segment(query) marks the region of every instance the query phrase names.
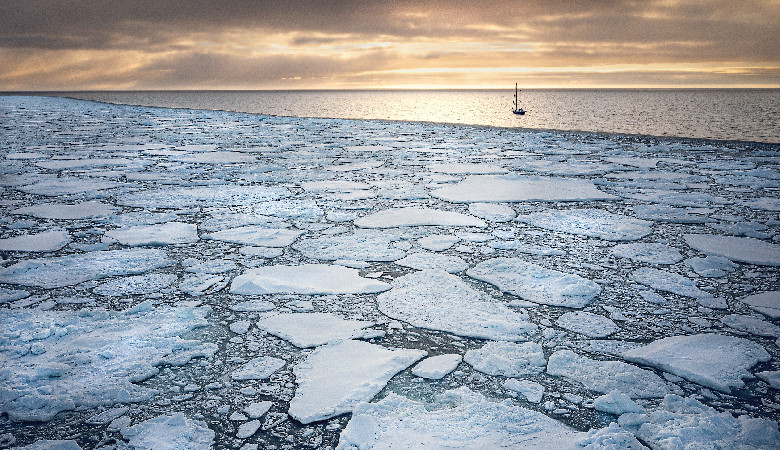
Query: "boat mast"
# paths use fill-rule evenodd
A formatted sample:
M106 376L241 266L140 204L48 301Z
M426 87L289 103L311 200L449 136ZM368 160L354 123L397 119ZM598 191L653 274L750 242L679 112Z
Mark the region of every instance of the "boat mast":
M518 109L518 84L516 83L515 101L515 111L519 110Z

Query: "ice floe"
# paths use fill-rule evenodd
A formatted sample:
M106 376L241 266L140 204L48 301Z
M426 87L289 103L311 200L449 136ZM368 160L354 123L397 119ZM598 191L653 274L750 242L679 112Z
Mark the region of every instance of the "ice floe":
M405 258L395 261L396 264L418 270L433 269L443 270L450 273L454 273L461 272L470 266L458 256L435 253L423 252L409 253Z
M549 210L518 216L516 220L549 230L594 237L610 241L629 241L638 240L652 232L652 222L633 218L619 214L615 214L599 209L574 209L570 210Z
M761 313L773 319L780 318L780 291L768 291L761 293L750 295L741 299L740 300L752 309Z
M620 328L609 318L599 315L582 311L573 311L562 314L556 321L557 325L570 331L594 338L601 338L606 337L620 330Z
M412 368L412 373L416 376L423 378L437 380L442 378L456 369L463 359L462 355L456 354L443 354L438 356L429 357L420 362Z
M49 203L43 203L16 209L12 211L12 214L21 215L27 215L40 218L66 220L75 220L105 217L113 214L119 209L108 204L95 201L89 201L75 204Z
M268 247L285 247L290 245L303 233L302 231L283 228L268 228L250 225L241 227L219 231L203 235L203 239L210 239L251 246Z
M491 375L497 375L512 377L540 373L545 369L546 362L543 350L540 344L533 342L516 343L512 342L489 342L480 348L467 351L463 359L476 370Z
M487 227L485 222L475 217L453 211L437 210L429 208L413 207L384 210L361 218L354 221L355 225L365 228L389 228L411 226L426 226L481 227Z
M369 401L382 390L390 378L425 356L426 352L421 350L391 349L361 341L347 340L319 347L302 362L295 366L294 371L298 387L290 404L288 414L304 424L327 419L351 411L362 402Z
M679 295L697 298L706 297L712 297L712 295L700 289L693 280L678 274L652 268L641 268L634 271L631 275L632 279L640 283L661 291L673 293Z
M184 244L197 242L199 238L196 225L187 223L177 222L170 222L165 224L155 225L141 225L117 229L106 232L105 236L124 245L131 246L161 246L173 244Z
M231 379L239 381L250 380L260 380L268 378L275 372L284 366L286 362L283 360L278 358L265 356L255 358L247 362L239 367L231 373Z
M617 244L612 249L612 253L617 256L631 259L637 261L660 265L669 265L680 261L684 258L677 249L668 246L664 244L654 243L627 243L625 244Z
M3 239L0 239L0 251L37 252L52 252L60 249L72 241L68 232L61 230L52 230L34 234L21 235Z
M508 292L535 303L573 308L582 308L591 302L600 293L601 288L594 282L573 274L568 274L554 270L545 268L518 258L494 258L478 264L466 272L470 277L493 284L503 291Z
M512 202L535 201L571 201L610 200L618 198L599 190L591 181L581 179L525 176L512 174L503 176L483 175L473 175L458 183L433 190L430 195L451 202Z
M252 295L281 293L321 295L328 294L367 293L375 293L384 291L390 288L389 284L379 281L361 277L358 270L337 265L315 264L305 264L296 266L277 265L260 267L248 270L233 280L230 289L231 293Z
M381 312L392 318L404 321L418 327L450 332L458 335L489 339L515 341L526 340L537 332L538 327L529 321L527 315L516 312L463 282L460 278L440 270L426 270L403 276L393 281L391 290L381 294L376 298Z
M405 257L405 252L392 246L394 239L386 233L373 230L361 230L351 234L299 240L297 243L293 244L293 248L310 258L328 260L348 259L368 261L393 261Z
M734 387L739 388L744 386L743 379L753 377L748 370L756 364L770 359L770 355L761 345L745 339L727 335L707 333L685 336L673 336L657 340L645 346L625 352L624 357L628 360L656 367L699 384L727 393Z
M121 430L122 437L126 439L132 448L140 450L175 450L180 449L203 450L211 448L214 444L215 432L210 429L205 422L188 418L183 413L179 412L168 415L161 415Z
M101 284L93 289L93 293L103 296L112 297L120 297L130 295L148 294L159 291L168 287L178 280L178 276L173 274L149 274L143 275L124 277L109 281Z
M690 246L706 254L724 257L730 260L740 262L759 265L780 266L780 245L771 243L753 238L717 235L695 234L684 235L685 242Z
M377 330L366 330L366 328L373 326L372 322L344 319L329 313L314 313L307 313L271 314L263 317L256 323L259 328L273 335L286 340L300 348L316 347L334 340L373 337L377 336Z

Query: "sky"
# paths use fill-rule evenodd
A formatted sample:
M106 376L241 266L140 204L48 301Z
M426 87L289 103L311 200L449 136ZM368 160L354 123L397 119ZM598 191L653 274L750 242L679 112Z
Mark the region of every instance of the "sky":
M506 88L517 82L523 88L688 87L780 87L780 0L578 0L365 1L241 0L222 2L211 0L1 0L0 5L0 90L281 89Z

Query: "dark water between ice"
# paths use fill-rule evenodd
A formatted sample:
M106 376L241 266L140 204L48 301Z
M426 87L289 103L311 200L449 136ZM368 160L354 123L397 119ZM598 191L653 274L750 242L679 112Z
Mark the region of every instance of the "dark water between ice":
M419 121L541 129L569 130L780 143L780 89L622 89L614 90L521 90L522 105L528 112L524 117L511 114L514 90L299 91L153 91L68 93L73 97L117 103L184 108L224 110L286 116Z

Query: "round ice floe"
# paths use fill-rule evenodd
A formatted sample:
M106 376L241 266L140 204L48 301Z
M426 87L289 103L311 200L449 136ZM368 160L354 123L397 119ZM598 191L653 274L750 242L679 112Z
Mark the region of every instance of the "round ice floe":
M130 446L135 449L176 450L184 449L203 450L211 448L214 444L215 432L209 429L205 422L189 419L181 412L168 415L162 415L121 430L122 436L129 441Z
M600 292L601 288L594 282L573 274L569 274L541 267L518 258L494 258L478 264L466 272L470 277L493 284L503 291L511 293L525 299L536 303L574 308L582 308L591 302Z
M515 218L516 214L514 210L510 206L506 205L490 203L471 203L469 206L469 211L472 215L494 222L506 222Z
M631 259L637 261L653 264L673 264L683 259L683 257L678 250L663 244L655 243L628 243L624 244L617 244L612 249L612 253L617 256Z
M742 302L747 304L750 308L764 314L773 319L780 318L780 291L770 291L752 295L751 295L741 299Z
M42 252L50 252L58 250L65 246L71 241L70 235L66 231L60 230L53 230L36 234L26 235L22 235L4 239L0 239L0 251Z
M307 264L296 266L277 265L259 267L254 269L250 269L233 280L230 292L236 294L256 295L278 293L324 295L328 294L367 293L375 293L384 291L390 288L389 284L379 281L361 277L358 270L341 266L320 264Z
M194 243L199 240L196 225L192 224L177 222L171 222L163 224L147 225L142 225L108 231L105 235L108 238L113 239L124 245L133 246L156 246L174 244Z
M509 377L514 377L543 372L546 362L541 344L533 342L516 343L510 342L489 342L481 348L467 351L464 357L464 361L473 366L475 370L491 375L499 375Z
M439 270L426 270L401 277L395 280L390 291L381 294L376 298L380 311L389 317L407 322L417 327L445 331L459 335L479 338L515 341L525 340L537 332L537 327L528 321L527 315L516 312L466 284L458 277Z
M652 222L633 218L623 215L610 213L599 209L588 209L556 210L552 209L525 215L518 216L516 220L549 230L594 237L612 241L627 241L638 240L652 232Z
M425 359L412 368L412 373L416 376L428 379L440 379L442 378L454 370L461 362L463 358L458 354L444 354Z
M355 408L351 419L339 438L339 449L367 448L485 449L512 448L557 449L575 448L577 442L584 437L585 433L578 432L539 412L522 408L511 403L491 401L465 387L440 394L433 403L437 408L392 393L376 403L362 403Z
M724 392L729 393L732 387L740 388L744 386L742 379L753 377L748 369L760 362L768 361L772 358L762 345L741 338L718 334L697 334L688 336L674 336L661 339L644 346L625 352L624 356L627 360L649 365L705 386Z
M434 190L431 194L434 197L453 202L511 202L534 201L571 201L610 200L618 198L598 190L592 182L585 179L526 176L511 174L506 176L483 175L469 176L463 181Z
M780 266L780 245L771 243L754 238L716 235L696 234L684 235L685 242L690 246L706 254L720 256L733 261L759 265Z
M568 330L594 338L600 338L608 336L616 332L620 329L612 320L603 316L587 312L578 311L568 312L560 316L556 322L557 325Z
M419 239L418 242L422 248L432 251L443 251L451 247L461 241L459 237L452 235L431 235Z
M450 273L455 273L460 272L468 268L468 264L461 258L457 256L425 252L418 252L410 254L404 258L396 261L395 263L402 266L412 268L417 270L434 269L443 270Z
M453 211L438 210L429 208L415 207L406 207L408 208L389 209L365 216L354 221L355 225L365 228L387 228L413 226L424 226L483 227L487 226L485 222L475 217Z

